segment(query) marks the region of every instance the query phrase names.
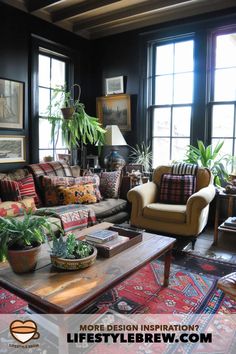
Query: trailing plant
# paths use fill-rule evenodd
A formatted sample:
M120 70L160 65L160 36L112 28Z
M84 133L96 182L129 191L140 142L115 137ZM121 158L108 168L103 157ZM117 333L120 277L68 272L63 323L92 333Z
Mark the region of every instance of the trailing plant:
M85 241L82 241L76 240L76 236L72 233L65 238L61 234L59 238L54 237L53 240L53 244L51 249L51 253L52 255L60 258L71 259L79 259L87 257L93 253L93 249L91 245Z
M73 100L71 91L66 91L63 86L58 88L54 89L53 98L52 96L51 104L48 108L47 116L49 121L51 124L51 137L59 136L58 135L61 128L62 134L62 138L66 145L69 150L74 148L79 147L83 144L87 145L88 143L93 144L102 145L104 142L104 135L106 130L102 128L101 124L97 118L91 116L86 113L84 104L80 102L80 93L78 99ZM71 105L74 109L72 115L69 119L62 119L61 108L66 107L71 107ZM73 85L72 88L75 86L81 87L78 85Z
M146 145L143 141L140 145L136 144L135 147L131 147L131 154L130 152L131 161L136 164L141 164L144 166L144 170L148 173L152 166L152 154L150 145Z
M229 164L232 164L233 160L232 156L228 154L221 156L220 153L224 143L224 141L218 142L214 149L212 145L205 146L201 140L197 140L197 147L189 145L186 154L185 162L196 164L201 167L206 167L210 169L214 177L214 181L215 185L221 186L221 181L227 181L229 176L227 168L229 168Z
M52 236L53 234L51 226L46 217L33 217L32 214L25 214L23 219L19 220L14 217L0 217L0 259L3 260L7 255L7 249L21 250L35 247L39 245L45 241L46 235L46 230Z

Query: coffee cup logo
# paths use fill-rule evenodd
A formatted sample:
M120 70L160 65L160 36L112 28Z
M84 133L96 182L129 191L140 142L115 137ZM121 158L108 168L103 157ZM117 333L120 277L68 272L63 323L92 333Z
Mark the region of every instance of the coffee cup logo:
M24 344L32 339L37 339L41 336L40 335L37 331L37 324L33 321L22 321L16 320L11 323L10 328L11 335L19 342Z

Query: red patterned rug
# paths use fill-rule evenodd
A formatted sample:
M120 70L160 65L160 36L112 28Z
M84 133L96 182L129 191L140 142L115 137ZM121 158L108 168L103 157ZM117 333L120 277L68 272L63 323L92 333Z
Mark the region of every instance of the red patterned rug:
M96 303L86 309L84 313L97 313L116 312L125 314L134 313L168 314L175 313L183 314L200 313L210 314L211 313L222 313L229 314L236 313L236 302L232 300L216 288L217 279L222 276L235 270L235 265L225 262L207 259L203 257L192 255L182 252L178 252L173 257L171 268L170 280L168 288L162 288L161 285L163 277L163 263L160 259L150 263L121 283L97 299ZM0 288L0 313L24 313L27 309L27 303L10 293L4 289Z

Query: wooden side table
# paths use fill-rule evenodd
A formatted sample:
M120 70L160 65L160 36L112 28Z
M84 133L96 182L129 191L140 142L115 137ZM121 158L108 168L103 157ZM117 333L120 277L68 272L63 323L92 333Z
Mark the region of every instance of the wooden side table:
M227 210L227 217L228 217L232 216L233 212L233 203L235 198L236 200L236 194L228 194L222 191L221 191L216 194L216 210L215 214L214 231L214 244L215 246L218 242L219 224L219 219L220 207L221 201L226 199L228 203ZM227 231L227 228L224 228L224 231ZM232 232L232 229L229 230Z

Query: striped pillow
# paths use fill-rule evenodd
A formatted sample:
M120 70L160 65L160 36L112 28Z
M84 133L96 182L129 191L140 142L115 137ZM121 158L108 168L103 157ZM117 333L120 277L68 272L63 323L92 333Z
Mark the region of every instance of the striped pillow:
M158 201L162 203L173 204L185 204L190 196L195 192L196 188L196 177L192 175L181 175L163 174L161 180L160 189L158 199Z
M20 180L16 181L18 183L18 187L20 192L20 195L21 199L32 197L34 198L36 204L38 204L38 198L35 187L33 176L30 173L29 175Z
M0 181L0 189L1 197L2 201L17 201L21 200L19 187L17 181L3 179L1 180Z

